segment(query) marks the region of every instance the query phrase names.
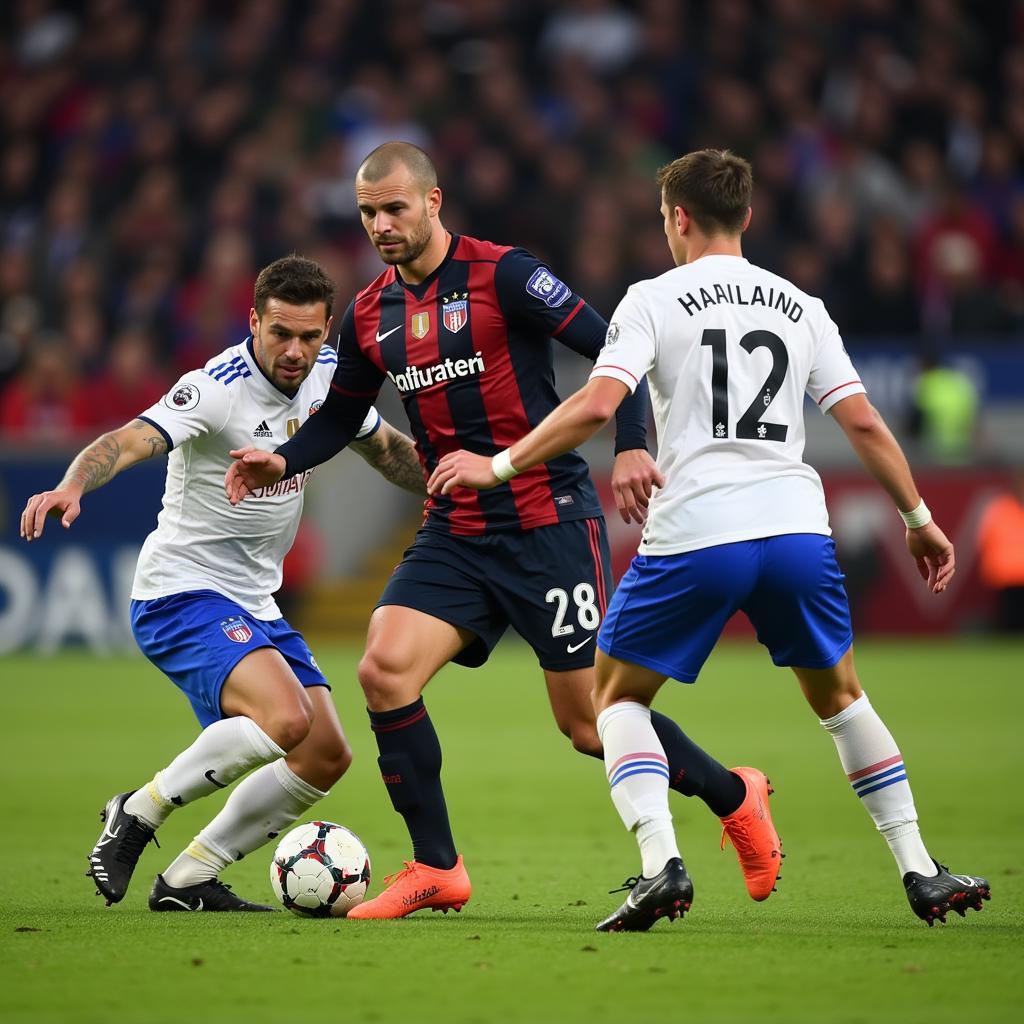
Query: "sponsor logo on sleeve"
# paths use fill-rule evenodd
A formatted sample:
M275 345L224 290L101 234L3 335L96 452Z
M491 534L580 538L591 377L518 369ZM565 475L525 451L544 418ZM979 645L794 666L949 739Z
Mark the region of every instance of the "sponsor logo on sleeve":
M615 345L619 338L620 331L620 327L618 323L613 321L608 326L604 346L605 350Z
M571 293L568 287L545 268L539 268L534 271L526 285L526 291L542 301L550 308L556 308L566 301Z
M196 407L200 399L200 392L196 386L186 383L178 386L164 398L164 404L171 409L178 411L187 411Z
M317 399L310 404L308 415L311 416L314 414L322 407L323 403L323 399Z

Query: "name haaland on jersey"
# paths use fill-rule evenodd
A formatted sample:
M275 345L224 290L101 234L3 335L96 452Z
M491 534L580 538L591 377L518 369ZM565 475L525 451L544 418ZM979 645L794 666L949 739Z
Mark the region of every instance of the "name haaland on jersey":
M254 447L272 451L285 442L322 405L338 359L333 349L322 349L314 368L293 397L282 393L262 374L248 340L210 360L203 369L186 373L163 398L139 416L159 429L170 445L165 490L156 528L147 538L139 558L132 590L133 599L146 600L207 588L231 598L256 617L266 620L281 617L273 595L281 586L283 560L294 539L301 514L304 490L313 470L252 492L254 500L231 507L223 488L224 475L231 462L230 449ZM379 427L380 415L371 407L358 436L367 437Z

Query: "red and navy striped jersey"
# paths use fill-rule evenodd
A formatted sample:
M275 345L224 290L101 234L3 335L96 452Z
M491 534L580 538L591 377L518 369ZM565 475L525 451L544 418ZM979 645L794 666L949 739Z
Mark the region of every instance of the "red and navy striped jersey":
M420 285L409 285L390 267L357 295L342 318L336 371L323 405L277 453L284 458L286 479L329 460L353 440L384 380L390 377L402 396L424 469L428 475L444 454L461 448L489 456L517 441L560 403L554 387L552 337L594 361L603 347L607 326L599 315L527 251L454 235L442 264ZM602 512L585 463L574 451L532 469L488 492L463 489L427 502L426 526L457 534L475 535L502 529L525 529L598 515ZM624 398L616 413L616 452L646 448L647 385L642 380L634 392Z
M425 472L429 475L443 454L461 449L491 456L523 437L560 403L554 385L552 337L594 359L602 347L607 326L601 317L529 252L454 235L445 260L421 285L406 284L391 266L357 295L342 318L335 392L371 402L387 377L399 390ZM499 529L525 529L602 514L585 461L574 451L530 470L488 492L459 488L451 495L428 499L426 526L458 534L477 534Z

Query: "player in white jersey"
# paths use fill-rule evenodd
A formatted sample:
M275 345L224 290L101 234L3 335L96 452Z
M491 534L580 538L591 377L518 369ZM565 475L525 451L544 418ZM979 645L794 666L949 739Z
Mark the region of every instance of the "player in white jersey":
M257 277L250 319L251 337L184 376L156 403L127 425L100 437L75 458L57 489L30 498L21 518L21 536L30 541L40 537L47 514L59 516L65 529L79 516L81 497L137 462L170 451L163 507L140 555L132 593L132 628L141 651L188 696L203 729L196 741L141 788L113 796L100 816L106 825L89 858L89 874L109 904L122 900L142 850L173 809L224 788L248 772L219 813L157 879L148 902L152 910L263 911L274 909L239 898L217 878L227 865L268 842L319 799L346 770L352 758L323 675L301 635L282 618L272 595L281 585L282 563L298 529L307 475L264 490L255 501L233 508L224 496L222 483L233 449L252 446L275 449L316 412L328 392L338 355L326 342L332 322L333 285L316 263L293 255L269 264ZM422 495L422 473L411 441L389 425L371 407L353 447L389 480Z
M443 458L428 483L431 493L448 493L454 486L489 487L580 444L608 420L624 397L647 376L659 439L657 492L652 497L640 551L615 592L599 634L595 704L613 801L625 825L641 839L642 871L624 904L598 925L599 930L644 930L693 893L670 822L662 748L650 724L650 703L667 677L693 683L731 614L744 610L777 665L792 667L812 708L835 741L844 770L896 859L912 909L930 925L951 910L980 909L990 890L986 879L950 873L929 856L920 836L914 802L899 748L863 692L854 669L849 609L834 551L820 479L804 461L803 395L837 420L863 464L890 494L906 522L908 549L931 593L945 591L954 571L954 550L923 504L902 451L872 405L821 301L742 258L740 237L749 222L752 179L749 164L726 151L702 150L675 160L658 172L666 237L677 268L631 288L615 312L590 381L527 436L490 460L459 451Z

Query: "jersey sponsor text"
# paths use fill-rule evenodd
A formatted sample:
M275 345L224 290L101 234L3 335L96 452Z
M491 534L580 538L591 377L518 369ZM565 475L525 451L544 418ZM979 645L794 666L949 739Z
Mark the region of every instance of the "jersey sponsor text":
M485 368L482 352L478 350L473 358L465 359L455 359L449 358L422 369L415 365L408 365L404 372L396 374L390 371L386 373L401 393L405 393L419 390L455 378L466 377L484 373Z

